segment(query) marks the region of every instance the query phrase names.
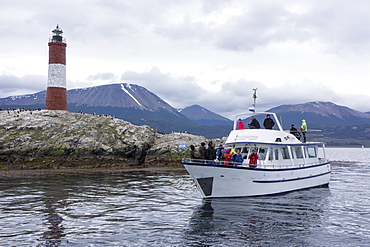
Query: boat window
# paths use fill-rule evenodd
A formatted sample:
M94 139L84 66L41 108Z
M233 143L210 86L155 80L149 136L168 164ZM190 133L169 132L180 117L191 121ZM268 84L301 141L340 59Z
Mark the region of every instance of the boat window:
M297 159L302 159L303 158L303 154L302 149L301 147L295 147L295 151Z
M259 150L258 155L260 160L265 160L267 151L269 149L265 148L259 148Z
M308 147L307 149L308 153L308 157L310 158L314 158L317 157L316 148L314 147Z
M289 156L288 148L286 147L282 147L281 150L283 159L290 159L290 154Z
M275 160L279 160L279 150L277 149L275 149Z
M243 158L244 159L248 159L246 158L250 155L248 154L255 148L244 146L246 147L241 148L241 154Z
M243 147L242 152L243 153L247 154L249 151L249 147Z
M273 160L273 151L270 147L270 152L268 152L269 156L268 158L269 160Z

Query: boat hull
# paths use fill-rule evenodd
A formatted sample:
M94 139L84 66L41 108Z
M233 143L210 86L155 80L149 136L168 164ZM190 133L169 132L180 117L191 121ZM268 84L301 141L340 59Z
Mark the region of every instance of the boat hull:
M277 194L297 190L326 185L330 182L330 162L310 166L281 169L267 169L243 167L224 165L209 164L188 162L183 162L183 164L195 182L201 194L205 198L230 197L239 197L256 196Z

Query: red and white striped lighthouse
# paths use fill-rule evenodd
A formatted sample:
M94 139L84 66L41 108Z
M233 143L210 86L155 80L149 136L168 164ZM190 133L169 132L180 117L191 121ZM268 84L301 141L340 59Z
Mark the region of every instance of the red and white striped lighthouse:
M46 99L46 110L67 110L67 100L66 77L66 47L67 45L62 35L63 33L62 28L61 30L58 25L52 32L52 36L50 39L48 44L49 48L49 58L48 79Z

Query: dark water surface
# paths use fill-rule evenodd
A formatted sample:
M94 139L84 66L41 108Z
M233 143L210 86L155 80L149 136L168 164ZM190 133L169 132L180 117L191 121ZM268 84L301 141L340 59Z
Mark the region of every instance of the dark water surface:
M347 149L331 148L327 150L328 158L333 160L331 182L329 188L318 188L294 192L279 196L202 200L189 175L185 172L169 172L157 173L139 172L103 174L42 176L0 180L0 246L370 246L370 178L369 173L370 149Z

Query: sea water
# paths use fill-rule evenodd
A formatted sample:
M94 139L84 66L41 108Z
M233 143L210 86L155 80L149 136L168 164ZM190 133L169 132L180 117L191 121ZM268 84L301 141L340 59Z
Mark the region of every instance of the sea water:
M193 183L192 179L185 171L169 172L124 172L77 175L55 175L0 179L0 246L370 246L370 195L369 188L370 148L328 148L326 154L332 162L331 182L329 188L316 188L288 193L283 195L246 198L236 198L203 200Z

